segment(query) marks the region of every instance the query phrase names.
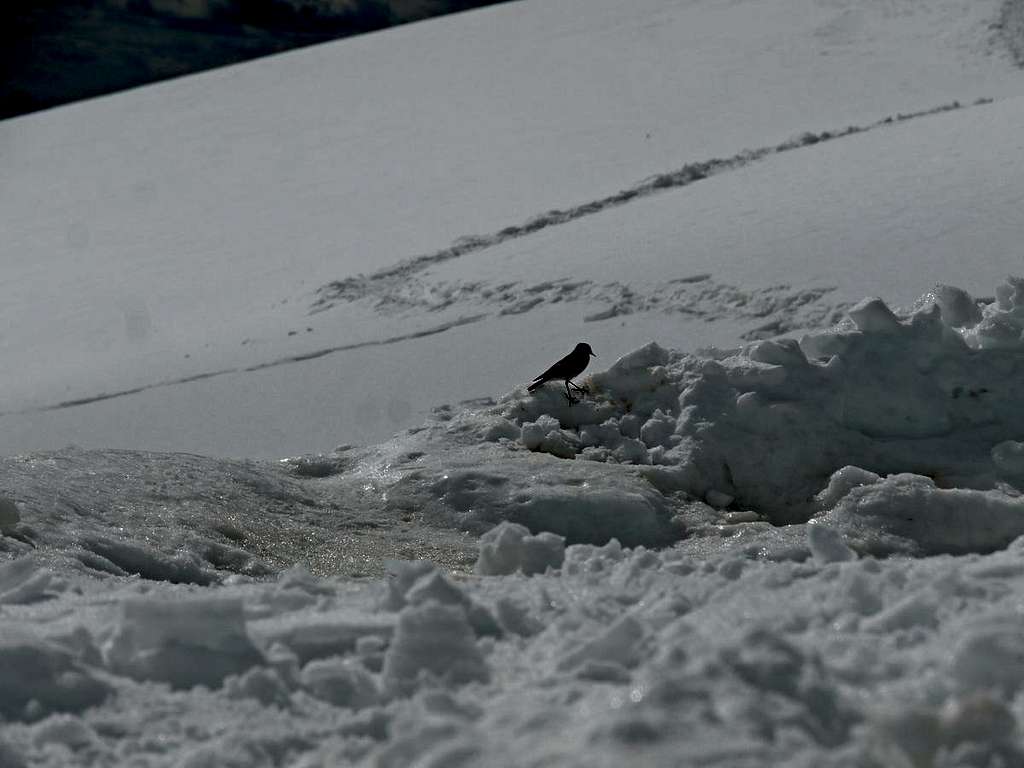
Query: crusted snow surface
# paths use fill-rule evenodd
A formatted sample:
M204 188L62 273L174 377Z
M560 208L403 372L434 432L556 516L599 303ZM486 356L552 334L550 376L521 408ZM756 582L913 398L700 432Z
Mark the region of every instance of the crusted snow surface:
M1024 416L1017 404L1024 356L1024 282L1012 278L987 301L941 285L905 313L866 299L831 331L688 356L651 344L580 380L590 394L571 406L555 385L463 409L440 408L429 423L381 445L273 464L197 463L196 457L148 456L133 466L144 478L164 467L159 506L141 503L133 485L122 508L87 480L110 486L112 473L82 471L89 460L112 461L110 454L82 452L19 459L19 468L67 482L46 500L8 464L0 579L0 764L14 766L582 766L650 765L946 768L1024 764L1024 620L1019 597L1024 587ZM279 570L281 559L301 560L303 529L314 554L358 516L400 530L399 521L467 536L480 550L474 573L433 555L432 547L455 549L453 538L431 540L416 559L381 560L387 577L351 580L340 558ZM297 514L275 560L265 531L249 539L242 514L233 528L215 515L217 494L227 508L250 503L257 527ZM234 557L207 556L217 530L233 534ZM172 478L192 477L201 494L178 498ZM224 492L243 482L259 494Z
M326 766L619 765L630 759L645 765L935 766L1020 764L1024 634L1017 596L1024 583L1020 543L988 556L770 561L727 538L710 556L684 544L667 550L569 545L561 568L541 574L451 579L426 565L398 607L389 607L389 585L379 582L355 584L317 578L212 587L231 610L216 611L210 597L175 585L140 586L114 576L28 605L5 608L0 656L5 696L0 751L9 766L132 765ZM146 642L109 652L126 632L140 635ZM174 603L182 622L148 621Z

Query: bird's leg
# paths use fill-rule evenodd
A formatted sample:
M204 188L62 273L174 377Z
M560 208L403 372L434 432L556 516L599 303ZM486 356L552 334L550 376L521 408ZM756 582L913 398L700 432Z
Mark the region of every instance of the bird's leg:
M577 403L579 400L571 395L570 388L569 389L570 381L566 379L565 394L566 398L570 405Z
M573 387L577 392L588 394L590 393L588 387L578 385L571 381L566 382Z

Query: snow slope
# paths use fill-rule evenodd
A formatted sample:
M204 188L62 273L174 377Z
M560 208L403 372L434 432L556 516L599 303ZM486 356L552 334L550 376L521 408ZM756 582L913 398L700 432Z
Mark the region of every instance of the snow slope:
M888 116L1021 93L1021 77L989 29L999 10L995 2L879 3L800 1L679 4L652 0L629 4L578 1L516 3L283 55L0 124L3 244L4 451L80 444L267 456L379 439L420 421L434 404L499 393L593 327L580 321L608 309L605 296L590 296L544 318L544 327L565 329L544 347L514 347L500 356L464 353L537 336L512 315L482 328L459 327L428 343L416 336L446 329L452 321L510 309L499 300L440 320L428 305L381 312L365 299L313 315L321 286L444 249L462 236L500 232L556 207L569 211L685 165L776 145L800 134L866 126ZM633 223L615 244L654 283L706 273L744 294L760 294L775 281L729 283L729 274L776 258L756 245L801 216L803 233L820 232L813 257L828 264L855 263L862 253L843 241L837 218L860 222L865 241L887 241L892 225L883 211L827 204L845 193L863 204L891 172L901 176L899 205L915 205L931 177L947 180L946 208L976 211L976 199L956 199L956 179L965 174L964 195L975 170L1017 156L1013 132L965 141L985 117L964 115L920 131L926 146L907 155L918 129L869 131L860 157L845 156L801 196L800 178L846 142L778 157L788 168L768 199L743 197L748 175L701 182L699 195L732 183L710 220L745 223L710 238L690 264L691 236L679 263L658 253L662 215L650 200L628 206ZM734 342L739 334L668 325L657 315L601 337L595 348L626 350L662 333L701 344ZM607 262L588 258L597 245L588 241L549 259L556 277L602 282ZM919 287L890 293L889 277L850 284L824 270L793 288L848 287L840 303L870 292L907 302ZM262 366L337 348L332 360L266 369ZM662 206L683 205L673 216L699 218L686 193L665 197ZM138 389L141 394L79 407L59 407ZM473 285L476 267L460 259L457 280ZM825 220L807 220L806 197L814 195ZM911 275L932 265L905 257L901 271ZM1001 263L977 279L982 286L1008 270ZM1017 233L1009 226L990 243L993 251ZM1003 198L1017 199L1011 165ZM1015 115L990 117L989 132ZM752 247L736 249L738 230ZM923 158L933 172L919 177Z

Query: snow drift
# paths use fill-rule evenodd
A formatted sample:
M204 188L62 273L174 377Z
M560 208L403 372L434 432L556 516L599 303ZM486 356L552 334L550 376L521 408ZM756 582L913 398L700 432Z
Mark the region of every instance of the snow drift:
M564 536L571 543L603 543L614 538L627 545L663 546L723 518L761 520L775 525L824 521L848 532L857 550L877 554L985 551L1003 546L1024 531L1024 504L1012 486L1024 479L1024 411L1018 408L1024 379L1024 282L1014 277L998 288L995 300L979 303L960 289L940 285L900 318L878 299L867 299L850 310L849 318L834 329L698 355L675 353L652 343L619 359L610 369L586 377L591 396L572 406L555 385L530 395L518 389L492 405L455 414L443 409L431 423L353 458L355 469L329 482L369 479L386 505L427 511L430 518L479 534L503 520Z

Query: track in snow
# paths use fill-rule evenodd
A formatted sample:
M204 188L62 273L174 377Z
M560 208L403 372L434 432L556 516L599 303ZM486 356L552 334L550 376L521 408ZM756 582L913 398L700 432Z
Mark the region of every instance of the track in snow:
M961 102L955 101L929 109L887 117L863 126L852 125L842 129L817 133L807 132L777 145L744 150L728 158L718 158L690 163L676 170L653 176L615 194L566 209L554 209L531 218L522 224L510 226L490 234L461 237L448 247L432 253L414 257L368 275L357 275L328 283L317 290L311 313L325 311L339 304L367 300L377 309L401 303L414 276L438 264L462 257L550 227L564 224L668 190L684 187L707 178L746 167L770 156L870 131L915 119L966 108ZM992 99L981 97L968 106L978 106L992 103Z

